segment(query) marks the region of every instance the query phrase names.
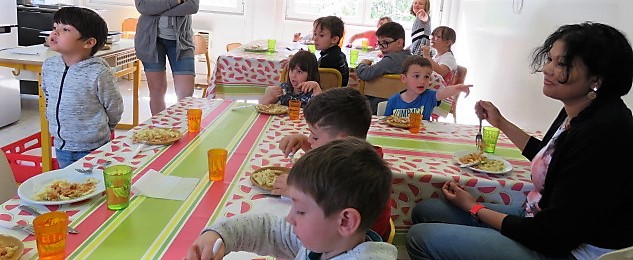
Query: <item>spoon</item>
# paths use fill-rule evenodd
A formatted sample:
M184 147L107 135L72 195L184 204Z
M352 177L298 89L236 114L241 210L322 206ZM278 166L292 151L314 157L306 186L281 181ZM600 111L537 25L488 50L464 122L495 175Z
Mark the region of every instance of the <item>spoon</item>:
M97 167L98 166L107 166L111 164L111 161L108 160L102 163L93 164L93 165L87 168L76 168L75 170L81 173L84 173L89 174L93 172L93 169Z

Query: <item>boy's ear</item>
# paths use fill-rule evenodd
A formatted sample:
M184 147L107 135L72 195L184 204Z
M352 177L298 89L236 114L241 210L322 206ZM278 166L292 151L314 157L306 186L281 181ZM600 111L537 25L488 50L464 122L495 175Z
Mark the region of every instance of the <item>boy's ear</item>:
M86 40L85 39L84 48L88 49L92 49L96 44L97 42L95 38L93 37L91 37Z
M338 45L340 40L340 37L339 36L336 36L332 37L332 44L334 45Z
M361 216L359 212L355 209L351 208L347 208L342 210L339 214L340 219L339 230L339 234L344 237L348 237L353 235L357 233L361 220Z
M406 80L406 74L405 73L401 73L400 77L401 75L401 80L403 83L407 83L405 82Z

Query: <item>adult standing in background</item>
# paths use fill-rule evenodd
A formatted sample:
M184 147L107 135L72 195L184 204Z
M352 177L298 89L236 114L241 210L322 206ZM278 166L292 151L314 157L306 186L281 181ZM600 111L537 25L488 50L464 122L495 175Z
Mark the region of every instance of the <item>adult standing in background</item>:
M430 4L429 0L414 0L410 9L410 13L415 16L415 19L412 28L412 43L408 49L412 54L417 55L421 55L421 46L427 45L430 43L431 25L431 19L429 15L430 9Z
M142 61L147 80L150 96L150 109L153 116L166 108L165 97L167 88L166 65L166 57L169 61L174 81L175 90L178 100L188 97L193 95L195 72L193 36L191 15L197 13L199 6L199 0L135 0L136 7L140 14L135 39L136 56Z
M366 39L368 42L368 46L370 46L374 48L378 48L378 44L377 46L378 41L376 35L376 30L369 30L367 31L361 32L353 35L349 38L346 47L351 48L354 41L360 39ZM387 16L384 16L379 18L376 28L378 28L384 24L388 22L392 22L391 18Z

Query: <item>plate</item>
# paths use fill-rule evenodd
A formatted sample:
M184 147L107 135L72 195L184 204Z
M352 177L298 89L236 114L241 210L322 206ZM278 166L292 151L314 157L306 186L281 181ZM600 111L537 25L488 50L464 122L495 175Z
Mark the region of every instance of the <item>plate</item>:
M72 167L66 167L68 168L50 171L35 176L28 179L18 187L18 195L23 201L34 204L47 205L59 205L72 203L88 199L94 196L101 194L105 189L103 181L103 175L98 172L90 174L84 174L76 172ZM75 183L83 183L89 179L93 179L97 182L94 191L83 196L68 200L58 201L38 201L33 198L37 193L41 192L44 187L56 180L63 180Z
M377 49L374 47L368 46L367 49L367 51L373 51ZM361 50L362 50L362 46L354 46L354 49Z
M402 128L409 128L409 119L406 117L390 116L388 116L384 118L384 122L387 124L391 126Z
M155 127L153 128L148 128L140 130L134 133L132 137L133 142L138 143L143 143L151 145L168 145L173 143L179 140L183 135L178 128L167 128Z
M8 258L1 258L3 259L12 260L16 260L20 258L23 252L24 248L24 244L18 239L12 236L0 234L0 255L1 257L3 253L7 253L4 251L4 247L13 247L18 246L12 254L12 256Z
M273 189L272 185L265 184L258 181L255 178L257 174L266 170L272 170L274 174L279 175L285 173L289 173L290 169L290 168L275 166L266 166L268 167L263 167L253 172L250 176L250 180L253 184L255 186L259 188L267 190L271 190Z
M255 107L257 111L263 114L276 115L284 114L288 113L288 107L283 105L277 104L257 104Z
M499 161L503 163L503 167L504 168L499 171L495 171L483 169L475 168L478 167L482 167L479 165L469 166L468 168L474 171L476 171L491 174L503 174L508 172L512 170L513 168L512 164L510 163L506 160L502 158L497 156L484 153L483 156L489 159ZM459 160L459 158L463 157L471 153L475 153L478 151L459 151L461 152L456 152L453 156L453 158L457 164L462 164Z
M268 51L268 47L266 46L252 45L248 45L243 47L244 50L250 52L266 52Z

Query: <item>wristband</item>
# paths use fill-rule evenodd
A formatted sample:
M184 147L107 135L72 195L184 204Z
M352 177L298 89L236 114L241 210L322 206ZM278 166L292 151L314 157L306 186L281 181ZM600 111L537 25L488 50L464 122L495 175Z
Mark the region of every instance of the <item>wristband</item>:
M484 205L480 204L475 204L469 211L471 215L475 221L479 221L477 214L481 209L486 208Z

